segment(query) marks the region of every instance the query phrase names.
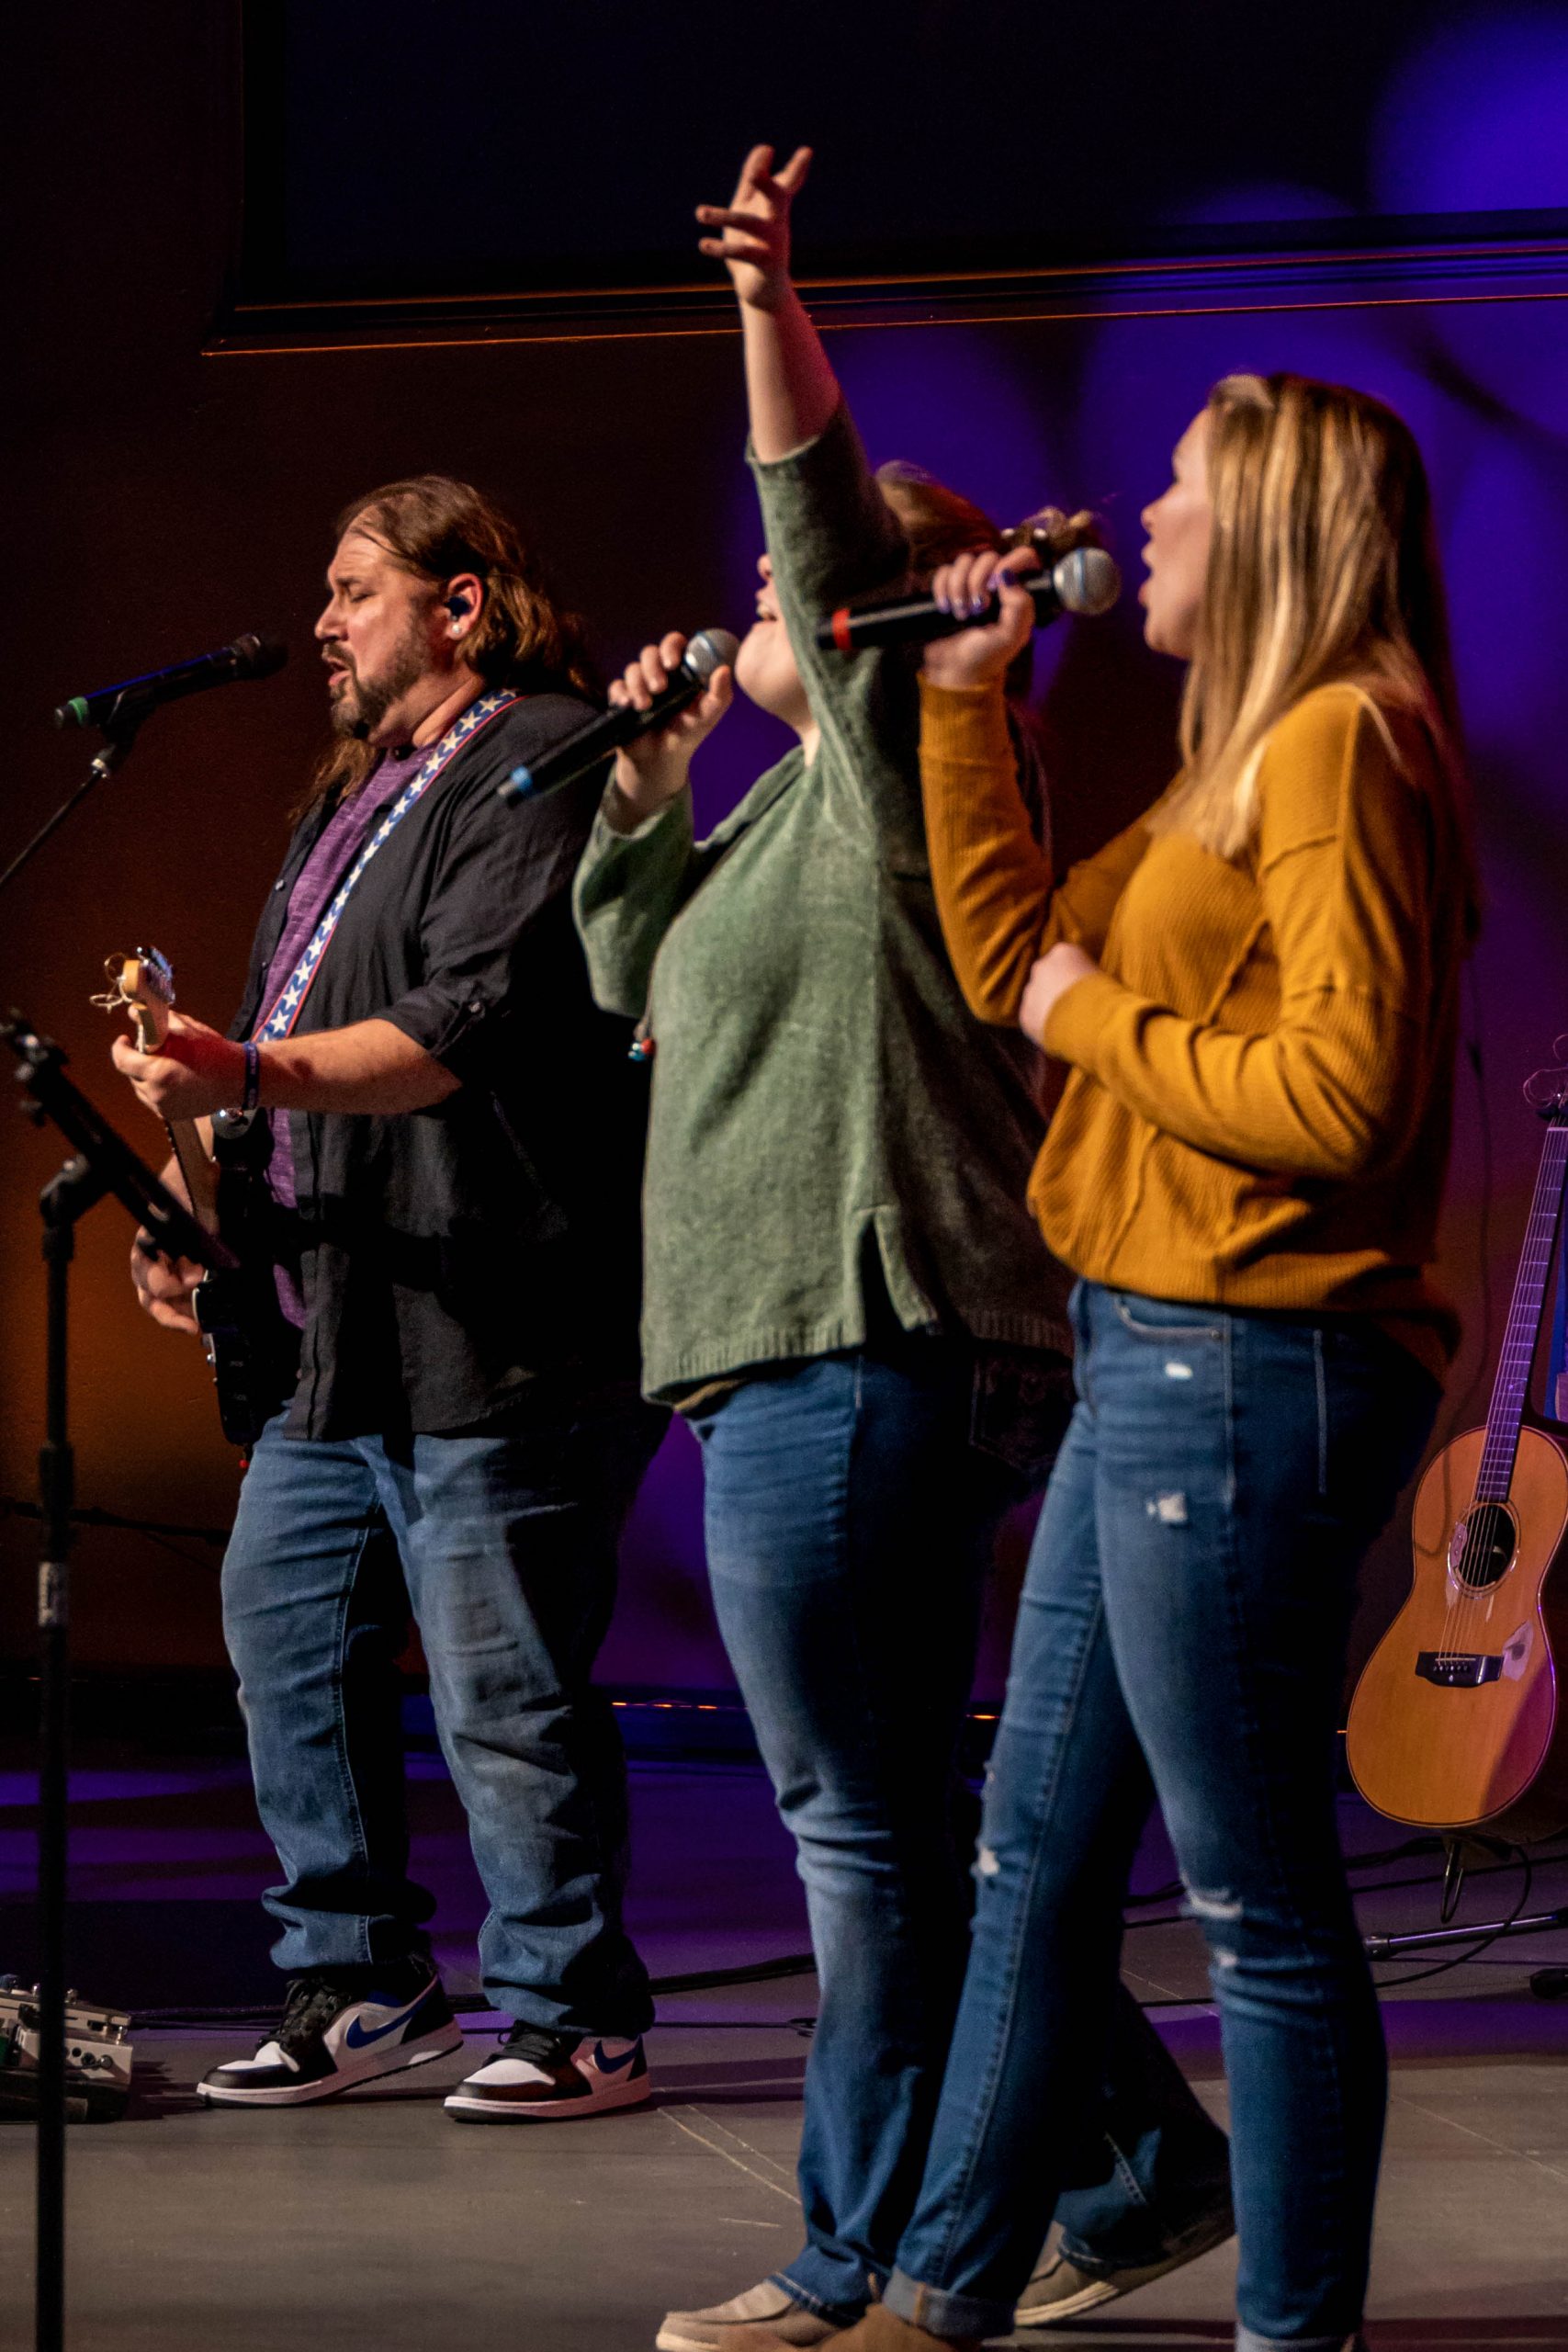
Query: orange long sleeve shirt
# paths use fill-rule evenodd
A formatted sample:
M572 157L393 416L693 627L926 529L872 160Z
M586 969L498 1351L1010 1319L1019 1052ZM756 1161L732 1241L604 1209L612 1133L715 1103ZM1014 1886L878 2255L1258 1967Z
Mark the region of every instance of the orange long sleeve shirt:
M1033 838L1019 796L1000 695L922 685L921 768L933 879L945 939L969 1007L986 1022L1014 1023L1032 962L1057 940L1077 943L1101 967L1057 999L1041 1042L1071 1070L1029 1185L1030 1202L1049 1248L1079 1276L1151 1296L1247 1309L1357 1313L1376 1318L1440 1378L1458 1343L1457 1316L1429 1281L1450 1138L1466 909L1446 786L1423 729L1347 684L1312 692L1271 732L1258 772L1258 821L1247 854L1226 861L1180 831L1152 833L1142 820L1057 880Z

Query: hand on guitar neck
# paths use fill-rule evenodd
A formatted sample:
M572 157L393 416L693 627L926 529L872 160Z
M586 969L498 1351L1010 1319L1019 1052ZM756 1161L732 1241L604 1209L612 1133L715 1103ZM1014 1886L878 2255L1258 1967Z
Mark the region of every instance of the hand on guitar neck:
M207 1024L164 1006L156 1018L144 1003L128 1004L138 1030L134 1039L116 1038L110 1051L117 1069L130 1082L143 1106L164 1119L173 1132L205 1126L212 1110L231 1107L240 1100L244 1081L243 1048ZM126 969L137 969L138 958L127 958Z
M130 1015L136 1045L117 1038L113 1057L147 1107L164 1117L174 1153L163 1179L212 1233L220 1232L220 1191L211 1118L201 1114L235 1103L242 1090L231 1083L242 1049L202 1024L173 1013L174 978L166 959L153 950L139 950L134 956L111 956L105 965L110 988L96 1003ZM286 1369L271 1261L247 1265L243 1230L222 1235L241 1262L220 1273L132 1249L131 1272L140 1304L160 1326L200 1337L211 1368L224 1435L247 1452L287 1395L294 1372ZM225 1170L224 1214L229 1217L238 1170ZM179 1053L164 1051L174 1034Z
M167 962L153 950L105 960L109 989L95 1001L109 1011L126 1011L133 1024L136 1052L156 1057L176 1020L184 1030L202 1030L203 1024L188 1023L172 1012L173 983ZM130 1261L139 1304L160 1326L200 1338L201 1329L190 1302L207 1270L190 1261L146 1256L138 1235ZM213 1160L210 1121L164 1120L172 1148L161 1180L210 1231L217 1231L217 1170Z

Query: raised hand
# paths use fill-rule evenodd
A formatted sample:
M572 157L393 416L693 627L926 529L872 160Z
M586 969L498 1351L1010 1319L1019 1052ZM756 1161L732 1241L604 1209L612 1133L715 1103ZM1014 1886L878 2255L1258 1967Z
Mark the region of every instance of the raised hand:
M728 265L739 300L750 309L776 310L790 292L790 212L792 201L804 183L811 163L812 150L799 147L780 172L773 174L773 148L759 144L748 153L728 207L699 205L695 218L714 233L700 239L701 252Z
M605 811L614 824L618 799L637 824L673 800L683 786L694 752L724 716L733 695L733 673L727 664L715 671L703 695L673 715L664 726L643 734L618 751ZM679 667L688 641L682 634L670 632L657 645L648 644L608 689L613 705L648 710Z
M1039 556L1031 548L1019 548L1003 558L993 548L969 551L938 569L931 578L931 595L942 610L956 615L979 613L996 598L998 616L985 625L967 628L949 638L934 640L924 650L923 674L938 685L974 688L1000 681L1034 627L1033 603L1019 581L1041 569Z

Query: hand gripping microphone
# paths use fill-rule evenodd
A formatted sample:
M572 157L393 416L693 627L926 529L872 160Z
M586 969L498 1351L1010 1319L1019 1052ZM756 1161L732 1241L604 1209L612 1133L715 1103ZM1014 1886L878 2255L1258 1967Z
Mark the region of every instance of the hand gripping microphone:
M819 649L850 654L870 648L930 642L995 619L999 606L994 596L979 613L962 616L942 612L929 594L863 605L840 607L818 625L814 637ZM1035 627L1046 626L1065 613L1094 617L1110 610L1121 593L1121 575L1114 560L1101 548L1088 546L1072 549L1039 573L1021 581L1034 604Z
M288 648L276 639L248 632L219 650L67 701L57 707L52 715L56 727L95 727L111 733L137 727L156 708L164 703L242 679L266 677L282 669L288 659Z
M628 705L612 707L544 752L531 764L518 765L497 789L500 798L511 805L567 786L613 755L620 747L658 728L701 695L717 669L733 664L739 650L738 639L726 629L713 628L698 632L688 643L679 667L647 711Z

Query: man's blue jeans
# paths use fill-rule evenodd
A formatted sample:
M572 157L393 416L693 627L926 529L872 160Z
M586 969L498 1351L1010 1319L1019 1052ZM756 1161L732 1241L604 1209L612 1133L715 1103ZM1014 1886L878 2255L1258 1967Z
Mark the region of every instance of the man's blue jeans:
M973 1951L917 2209L900 2244L886 2301L898 2314L956 2339L1005 2333L1032 2263L1040 2199L1049 2199L1071 2156L1063 2124L1095 2098L1111 2019L1124 1890L1152 1774L1195 1916L1207 1939L1229 2084L1240 2254L1238 2343L1247 2351L1337 2352L1360 2323L1386 2088L1382 2027L1347 1885L1335 1818L1335 1736L1356 1569L1427 1438L1439 1391L1413 1358L1365 1320L1245 1314L1160 1302L1084 1284L1075 1295L1079 1403L1050 1483L1029 1566L985 1810Z
M662 1418L637 1402L534 1410L526 1428L506 1435L304 1441L283 1436L281 1414L261 1434L247 1472L223 1573L224 1629L240 1681L259 1810L286 1876L264 1899L283 1930L272 1955L289 1973L390 1961L423 1950L433 1898L408 1877L409 1847L396 1665L411 1607L425 1648L434 1720L491 1907L479 1940L485 1991L495 2007L552 2030L634 2037L652 2021L647 1975L621 1922L627 1846L624 1764L614 1713L588 1679L614 1604L619 1531L662 1428Z
M955 1761L974 1674L981 1596L998 1519L1043 1478L1049 1442L1028 1475L971 1442L987 1395L969 1348L925 1338L832 1356L746 1383L695 1421L705 1453L706 1547L720 1627L787 1826L796 1838L820 1984L799 2166L807 2244L775 2277L798 2301L848 2323L886 2278L916 2192L967 1951L971 1852L955 1830ZM1148 2260L1224 2196L1227 2148L1134 2002L1121 2008L1111 2100L1085 2112L1059 2212L1074 2248L1113 2264ZM1057 2204L1060 2182L1027 2200L1033 2256ZM1065 1403L1046 1434L1059 1436Z

